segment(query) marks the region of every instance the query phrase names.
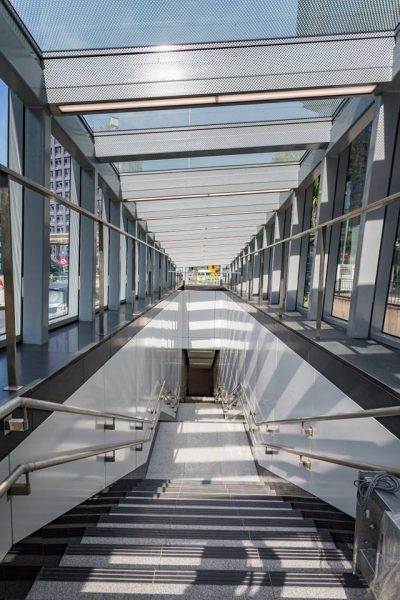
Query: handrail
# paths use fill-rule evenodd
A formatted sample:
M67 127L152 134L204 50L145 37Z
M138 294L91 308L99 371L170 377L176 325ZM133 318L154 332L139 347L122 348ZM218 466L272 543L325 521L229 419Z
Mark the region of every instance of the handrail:
M383 208L399 200L400 200L400 191L389 196L387 196L369 204L353 210L349 212L326 221L308 229L283 239L278 240L275 242L256 249L245 254L244 249L236 256L243 258L247 258L260 252L286 243L287 242L296 240L312 233L315 233L327 227L331 227L344 221L346 221L381 208ZM249 242L244 248L250 244Z
M165 383L164 381L155 405L156 409L154 412L154 417L149 421L152 425L149 429L148 435L144 438L139 440L122 442L112 444L97 446L82 451L67 453L57 457L44 459L39 461L18 464L5 479L0 482L0 498L7 493L22 475L27 475L32 472L59 465L80 460L126 448L137 446L150 441L153 435L154 425L158 420L160 415L162 398L161 393Z
M380 418L394 416L400 416L400 406L392 406L392 407L369 409L344 413L337 413L313 416L273 420L255 421L256 426L278 424L290 424L321 421L340 420L363 418Z
M340 455L315 452L309 451L305 449L299 449L271 443L257 439L258 428L260 424L256 422L253 412L245 405L244 397L249 402L243 384L240 385L242 392L239 399L242 405L250 436L255 446L259 446L289 453L301 457L318 460L365 471L381 471L395 476L400 478L400 468L389 467L372 463L364 462L342 457ZM336 413L343 418L355 418L346 416L357 414L362 412L385 411L388 413L392 410L398 410L396 414L400 414L400 407L391 407L387 409L371 409L368 411L357 411L353 413ZM328 420L336 415L321 415L321 417L329 417ZM265 424L277 423L277 421L266 421ZM298 419L293 422L307 421L307 419ZM390 416L390 414L385 414L384 416Z
M130 239L151 249L159 254L170 258L168 254L154 245L148 243L136 236L131 234L88 210L48 189L44 186L25 176L11 169L0 163L0 174L4 174L11 180L45 197L56 201L66 207L98 223L103 225L125 237Z
M28 408L45 411L78 414L101 417L107 419L112 419L135 422L151 422L151 419L132 416L127 414L107 412L70 405L60 404L53 402L26 397L17 397L0 407L0 420L10 414L15 410L19 408Z

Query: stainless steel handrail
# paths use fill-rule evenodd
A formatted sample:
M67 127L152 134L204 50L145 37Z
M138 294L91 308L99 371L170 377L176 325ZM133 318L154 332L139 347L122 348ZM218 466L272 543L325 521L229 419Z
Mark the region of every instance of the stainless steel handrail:
M341 420L363 418L381 418L393 416L400 416L400 406L392 406L392 407L369 409L344 413L337 413L314 416L312 416L273 420L258 421L255 423L259 426L264 425L287 424L291 424L322 421Z
M301 238L312 233L315 233L327 227L331 227L335 225L373 211L386 207L400 199L400 191L389 196L387 196L369 204L353 210L347 213L331 219L308 229L288 237L276 241L261 247L253 251L250 251L245 254L243 250L237 255L243 258L247 258L260 252Z
M77 414L100 417L100 418L111 419L135 422L151 422L151 419L133 416L126 414L101 411L93 409L83 408L71 405L60 404L53 402L26 397L17 397L0 407L0 419L2 419L9 415L15 410L19 408L28 408L50 412L56 412Z
M242 383L240 387L242 392L239 397L243 410L244 415L248 428L250 437L254 445L285 452L302 457L313 459L361 470L372 471L380 471L400 477L400 468L390 467L373 463L363 462L343 457L336 454L328 454L309 451L305 449L299 449L271 443L256 438L259 431L259 425L256 421L253 412L247 408L248 400L246 392ZM276 423L276 421L267 421L266 424ZM355 413L347 413L348 415L355 414L362 411ZM337 413L344 416L346 413ZM307 418L301 421L307 421ZM299 422L297 419L295 422Z
M0 498L7 493L22 475L27 475L32 472L55 466L88 458L95 456L112 452L122 449L141 445L151 440L155 429L154 424L158 422L161 410L162 397L161 393L164 386L164 382L157 400L155 404L155 410L151 409L155 416L148 422L152 425L147 436L139 440L122 442L112 444L97 446L84 450L64 454L53 458L49 458L33 462L18 464L5 479L0 482Z
M0 163L0 173L6 176L11 180L49 199L54 200L66 207L96 222L105 226L109 229L144 246L149 248L154 251L169 258L167 253L153 245L140 239L139 237L129 233L92 212L59 195L31 179L11 169Z

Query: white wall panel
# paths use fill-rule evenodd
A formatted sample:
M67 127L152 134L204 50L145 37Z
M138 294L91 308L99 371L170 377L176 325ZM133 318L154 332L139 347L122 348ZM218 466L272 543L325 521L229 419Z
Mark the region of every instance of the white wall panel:
M361 410L359 406L313 367L261 325L232 299L225 295L227 302L223 303L218 298L218 341L220 345L220 368L217 383L230 392L238 381L242 383L252 405L257 407L256 420L306 416L329 413ZM400 441L374 419L335 421L314 424L314 438L302 437L300 425L281 425L279 432L264 434L264 440L275 444L317 452L335 454L347 458L389 466L397 466L400 449ZM299 457L283 452L267 456L263 449L256 449L260 464L354 516L356 492L353 483L358 475L356 470L320 461L313 460L311 472L299 466ZM225 330L220 326L224 322Z
M178 312L177 303L173 301L138 333L67 400L66 404L106 411L149 416L148 408L154 405L160 392L162 383L167 378L166 389L178 393L182 367L182 352L176 349ZM104 455L70 463L31 473L32 492L30 496L14 496L11 501L6 497L0 499L1 532L0 558L5 554L11 544L17 542L102 489L107 485L132 471L146 461L150 446L149 441L141 452L128 449L120 450L115 453L115 462L104 463ZM5 459L0 464L0 478L2 479L19 464L38 460L104 444L139 439L146 436L146 425L143 431L137 430L131 423L116 420L116 430L104 431L104 420L82 415L54 413L45 421Z

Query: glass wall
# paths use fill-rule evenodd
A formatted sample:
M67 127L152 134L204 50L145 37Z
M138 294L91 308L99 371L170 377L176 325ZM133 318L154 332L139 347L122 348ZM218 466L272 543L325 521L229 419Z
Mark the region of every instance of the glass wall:
M335 280L334 295L332 309L332 316L342 320L347 321L349 317L351 297L353 288L354 272L359 233L360 218L356 217L341 224ZM364 188L369 144L372 124L369 124L352 143L349 150L349 157L347 169L342 214L346 214L361 207Z
M7 166L8 164L8 88L4 82L0 79L0 163ZM3 264L3 253L1 233L1 205L0 208L0 335L5 335L5 308L4 287Z
M303 300L303 306L308 309L309 303L312 282L312 269L316 252L316 233L311 233L308 237L307 241L304 237L303 240L307 245L307 249L305 273ZM307 212L307 218L310 213L309 221L303 223L303 230L315 227L317 224L320 179L320 178L319 176L313 181L310 200L311 204L309 213Z
M399 218L392 262L388 292L386 301L386 305L383 329L383 332L393 336L400 337L400 218Z
M54 200L50 200L50 247L49 298L49 321L67 316L69 312L69 280L70 246L70 209ZM71 158L69 154L57 140L52 135L51 139L50 174L50 188L59 195L69 200L70 196L71 166Z

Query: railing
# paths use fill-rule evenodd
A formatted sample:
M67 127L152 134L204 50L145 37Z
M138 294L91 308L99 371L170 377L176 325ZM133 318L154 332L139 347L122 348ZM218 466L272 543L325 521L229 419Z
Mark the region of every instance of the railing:
M99 334L104 336L104 315L105 311L104 292L105 263L104 244L104 235L105 227L132 241L131 253L132 257L132 289L130 290L132 306L132 315L136 315L136 289L137 285L136 258L138 244L142 245L150 254L154 252L164 256L173 270L166 265L166 272L175 274L171 279L171 290L176 286L176 268L166 253L154 243L149 243L111 223L99 216L50 190L31 179L5 166L0 163L0 191L2 251L5 295L5 320L8 376L8 390L15 391L19 389L16 370L16 339L12 241L10 201L9 184L14 182L38 194L38 199L42 197L48 200L53 200L84 217L98 224L98 240L99 302ZM146 304L149 296L153 297L152 282L153 271L151 267L147 274ZM159 283L162 271L161 260L159 270ZM157 295L161 298L161 291L160 287ZM153 264L150 259L147 264Z
M0 419L5 418L13 413L17 409L24 409L24 415L23 419L10 418L5 423L5 429L11 431L26 431L29 427L26 411L27 408L50 412L56 412L78 414L92 416L106 419L118 420L141 423L151 422L151 419L137 417L126 414L115 413L79 407L71 405L62 404L26 397L17 397L0 407ZM105 428L110 429L114 427L105 425Z
M130 440L123 442L92 447L84 450L69 452L60 456L45 459L33 462L19 464L4 480L0 482L0 498L7 492L11 495L29 495L31 491L29 479L29 473L59 465L105 454L105 462L114 462L115 458L115 451L132 447L137 447L142 450L143 444L151 440L161 412L161 408L164 397L162 393L165 385L164 381L156 401L153 407L148 409L149 413L153 414L152 419L138 419L138 420L149 425L147 437L137 440ZM113 415L117 418L123 418L123 420L137 420L127 415L119 415L112 413L107 413L74 407L65 407L74 409L61 412L73 412L79 414L86 414L105 417ZM25 483L17 483L18 479L25 474ZM114 455L110 458L106 455L111 453Z
M248 252L244 250L235 259L237 266L236 272L239 278L235 277L235 286L240 286L240 291L236 293L243 297L244 271L244 260L247 259L247 292L248 300L251 301L254 275L254 257L257 253L260 257L259 264L259 292L258 303L262 305L264 288L264 250L270 250L281 245L283 246L281 254L280 275L279 301L278 315L280 319L283 317L285 296L285 250L286 244L318 232L320 241L319 250L319 263L315 338L320 340L323 311L326 270L325 270L327 247L327 237L328 229L343 222L389 206L400 200L400 191L367 205L319 224L301 232ZM234 291L233 283L231 274L230 289ZM351 294L350 290L346 293Z
M305 426L306 423L321 421L353 419L356 418L381 418L400 415L400 407L391 407L379 409L371 409L363 411L356 411L345 413L339 413L328 415L319 415L308 417L302 417L286 419L257 421L255 418L255 411L250 408L249 401L244 387L241 383L237 396L237 400L241 403L244 416L253 445L264 447L268 454L281 451L300 457L300 466L307 468L311 468L310 459L318 460L365 471L382 471L400 478L400 468L389 467L381 465L359 461L355 459L345 457L335 454L329 454L300 449L272 443L268 442L263 439L259 439L260 427L264 425L269 426L278 426L281 424L301 424L303 433L308 436L312 436L313 432L311 428ZM268 433L279 430L275 429L267 429ZM224 406L228 406L228 403L223 401Z

